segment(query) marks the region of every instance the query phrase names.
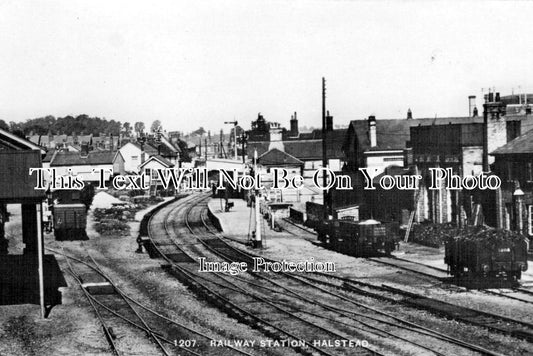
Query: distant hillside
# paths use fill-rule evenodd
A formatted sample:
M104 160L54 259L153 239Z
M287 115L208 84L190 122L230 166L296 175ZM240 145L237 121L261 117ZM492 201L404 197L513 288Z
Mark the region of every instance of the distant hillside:
M45 135L50 132L53 134L92 134L97 136L101 133L119 135L122 126L121 122L113 120L108 120L97 117L93 117L83 114L75 117L71 116L59 117L49 116L33 119L29 119L24 122L18 123L11 122L10 125L11 132L20 131L27 135L33 134L38 135Z

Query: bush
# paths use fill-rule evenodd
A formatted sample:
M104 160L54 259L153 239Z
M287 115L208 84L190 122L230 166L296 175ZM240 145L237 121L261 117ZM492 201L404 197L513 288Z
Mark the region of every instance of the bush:
M96 223L95 223L94 227L96 231L100 234L105 236L116 235L121 236L125 236L129 235L130 227L126 222L110 219L105 219Z

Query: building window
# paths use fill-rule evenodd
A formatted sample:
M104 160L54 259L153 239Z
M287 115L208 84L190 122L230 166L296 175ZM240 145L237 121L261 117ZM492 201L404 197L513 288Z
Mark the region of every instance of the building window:
M137 161L138 160L138 156L131 156L132 161Z

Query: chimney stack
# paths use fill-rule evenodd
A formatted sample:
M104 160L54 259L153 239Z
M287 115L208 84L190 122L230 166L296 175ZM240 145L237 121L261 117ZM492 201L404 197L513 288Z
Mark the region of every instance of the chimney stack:
M290 136L295 137L293 136L298 136L299 132L298 125L297 114L295 111L294 114L291 118L290 123Z
M333 118L330 114L328 109L326 117L326 131L333 131Z
M469 117L474 117L474 109L476 106L476 102L475 104L476 98L476 96L472 95L471 94L468 98L469 104Z
M89 154L89 147L88 143L84 143L81 145L80 156L82 158L87 158Z
M376 124L376 120L375 116L371 115L373 116L369 116L368 120L369 128L369 133L370 147L376 147L377 145L377 139Z
M409 108L407 112L407 120L413 119L412 118L412 112L410 108Z

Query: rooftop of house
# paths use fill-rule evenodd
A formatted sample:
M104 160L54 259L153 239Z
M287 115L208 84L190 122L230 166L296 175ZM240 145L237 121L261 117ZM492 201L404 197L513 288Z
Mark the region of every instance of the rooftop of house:
M50 164L51 167L60 166L93 165L112 164L115 157L118 151L90 151L87 156L83 156L78 152L58 152L53 159Z
M376 129L377 145L374 147L370 147L369 130L369 125L367 119L351 121L348 130L348 134L356 133L358 143L362 151L370 150L372 151L395 150L401 150L406 147L406 143L410 138L410 128L418 126L438 125L459 124L483 123L483 117L443 117L441 118L399 119L376 119ZM347 134L344 146L346 148L349 138Z
M303 165L302 161L291 155L276 148L273 148L259 156L257 162L262 165L269 166L286 166Z
M501 155L524 154L533 154L533 130L529 130L529 131L504 145L498 148L489 154L493 155Z
M0 149L15 150L40 150L43 155L46 152L40 147L26 138L20 137L12 133L2 129L0 129Z
M322 139L299 139L297 140L286 140L282 141L284 149L284 152L300 160L306 161L313 160L318 160L322 159ZM342 146L347 129L339 130L329 131L326 137L326 145L327 155L329 159L337 159L343 157ZM268 151L270 141L256 141L247 143L247 153L249 157L253 157L255 151L257 151L258 157Z
M161 163L164 166L169 168L175 166L170 161L160 155L153 155L140 165L139 167L143 167L144 166L148 163L153 161L157 161Z

